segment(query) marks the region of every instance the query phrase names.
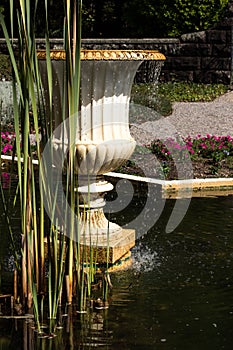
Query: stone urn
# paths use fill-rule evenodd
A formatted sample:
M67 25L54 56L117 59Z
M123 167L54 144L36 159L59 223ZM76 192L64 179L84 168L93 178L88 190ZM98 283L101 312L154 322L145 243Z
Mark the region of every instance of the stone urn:
M164 55L157 51L127 50L81 50L81 67L79 112L74 116L69 115L67 106L69 102L64 100L64 90L66 86L65 78L65 52L61 50L52 50L50 56L52 64L53 78L53 130L54 165L56 168L56 160L65 155L63 165L64 170L71 154L73 158L75 172L79 179L77 189L79 196L79 207L78 211L81 243L91 238L92 245L98 250L98 261L106 261L106 253L108 249L108 262L113 263L129 252L135 243L135 229L123 229L118 225L108 221L104 214L104 194L113 189L113 185L104 180L104 174L113 170L122 165L132 154L136 144L129 131L129 104L131 90L134 78L138 68L143 61L157 61L159 65L165 59ZM45 52L39 50L38 54L46 98L48 88L46 74ZM74 118L74 122L67 123L67 118ZM69 149L73 143L75 150L71 153ZM62 118L63 113L65 108L66 119ZM72 142L70 142L70 134L72 134ZM59 128L63 124L65 128Z

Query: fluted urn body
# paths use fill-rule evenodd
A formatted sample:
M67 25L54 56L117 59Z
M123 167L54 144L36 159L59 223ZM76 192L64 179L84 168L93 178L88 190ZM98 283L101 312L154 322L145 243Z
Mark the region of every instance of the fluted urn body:
M131 136L129 130L129 102L131 89L134 77L139 66L145 60L164 60L164 56L160 53L156 51L99 50L83 50L81 53L81 68L80 111L77 117L76 124L75 138L76 150L75 168L77 173L81 175L94 175L101 174L113 170L129 158L135 147L135 142ZM60 50L51 52L53 75L54 94L53 98L54 108L53 112L54 130L63 122L62 118L64 108L65 64L65 53ZM57 129L54 142L60 145L59 140L62 137ZM39 58L43 58L44 53L39 51ZM40 65L43 72L43 64L46 70L45 62Z

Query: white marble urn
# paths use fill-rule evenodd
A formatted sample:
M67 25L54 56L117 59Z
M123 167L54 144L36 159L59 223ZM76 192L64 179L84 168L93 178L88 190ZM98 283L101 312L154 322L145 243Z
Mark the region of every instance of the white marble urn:
M82 200L80 207L80 222L82 234L91 234L94 240L103 246L106 239L106 233L110 234L114 246L118 240L117 237L127 236L127 231L131 232L127 240L126 249L120 249L117 259L132 247L134 240L134 230L122 230L120 226L108 222L103 213L104 199L99 194L110 190L114 187L105 181L100 176L117 168L129 158L134 150L136 143L130 134L129 125L129 104L132 85L137 69L144 60L157 61L163 61L166 57L157 51L127 50L81 50L81 70L79 111L76 116L69 116L66 100L64 106L64 92L66 88L65 75L65 51L55 50L50 53L52 62L53 78L53 112L54 146L56 150L54 160L56 167L56 157L60 158L64 151L64 144L66 156L64 166L72 153L75 171L80 179L80 184L78 191ZM38 52L40 64L45 90L48 88L46 74L45 52ZM65 130L58 127L63 123L64 108L68 118L74 117L74 121L66 125ZM71 133L75 150L69 153ZM84 206L89 207L89 212L81 211ZM85 185L85 178L92 182ZM87 194L91 191L91 196Z

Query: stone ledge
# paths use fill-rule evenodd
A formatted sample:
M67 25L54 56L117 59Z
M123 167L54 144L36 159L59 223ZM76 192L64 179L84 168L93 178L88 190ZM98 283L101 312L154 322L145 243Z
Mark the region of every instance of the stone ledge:
M196 179L182 180L178 180L164 181L164 183L162 186L163 191L169 192L186 191L191 191L189 190L195 191L206 190L204 191L220 190L224 191L233 189L233 178L207 178L205 179Z
M151 178L142 177L138 176L119 173L112 172L104 174L106 176L114 178L126 179L135 182L157 185L161 186L162 192L173 193L182 192L189 192L193 193L196 191L200 191L204 190L209 192L212 191L217 190L222 192L227 191L233 191L233 178L215 178L195 179L173 180L163 180Z
M167 199L176 199L196 198L213 197L224 196L233 195L233 189L226 188L228 189L217 189L213 188L210 190L211 189L206 189L194 190L189 193L188 191L163 192L162 194L162 198Z
M96 244L92 242L93 245L83 244L81 238L80 241L81 246L85 247L85 255L90 256L89 252L92 251L93 261L99 264L107 264L105 263L113 264L115 263L127 254L130 250L130 249L134 247L135 243L135 230L131 229L122 229L120 233L110 234L109 239L106 236L98 239L98 241Z

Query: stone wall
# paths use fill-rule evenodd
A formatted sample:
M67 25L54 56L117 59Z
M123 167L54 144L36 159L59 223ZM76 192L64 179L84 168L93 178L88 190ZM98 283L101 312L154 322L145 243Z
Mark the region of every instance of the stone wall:
M167 81L188 81L208 83L219 83L230 84L232 60L232 45L231 26L222 26L210 30L186 34L177 39L97 39L93 40L89 39L83 40L83 47L99 49L103 48L128 49L149 49L158 50L165 54L166 60L161 71L160 80ZM136 77L136 81L152 81L154 77L151 71L151 65L148 61L142 64Z
M166 56L166 60L162 68L160 76L160 80L165 81L188 81L208 83L217 83L232 84L233 58L233 39L232 35L233 21L233 1L230 0L225 18L218 26L210 30L186 34L176 39L87 39L83 39L82 47L90 49L148 49L159 50ZM149 62L144 62L141 66L136 76L136 82L152 82L156 77L154 65ZM50 42L53 48L57 48L62 47L62 39L54 39ZM0 52L6 52L6 46L3 39L0 39ZM44 41L38 39L38 47L44 48Z
M179 39L83 39L83 48L96 49L138 49L147 50L149 49L158 50L166 55L166 60L161 69L160 80L165 81L188 81L208 83L220 83L229 84L230 82L232 60L231 55L232 48L231 41L231 31L229 27L225 29L216 29L182 35ZM136 78L136 82L149 82L153 81L155 77L154 70L154 65L149 62L144 62L139 69ZM58 38L51 41L52 47L57 48L62 46L62 41ZM7 52L3 39L0 39L0 52L5 53ZM43 40L38 40L38 47L44 48Z
M160 80L165 81L187 81L207 83L216 83L233 84L233 0L230 0L228 4L224 19L218 25L211 29L199 32L186 34L176 39L110 39L106 40L102 39L96 40L87 39L83 41L83 47L100 49L98 48L139 49L153 49L161 51L167 58L161 70ZM153 72L154 66L147 62L142 64L136 77L136 81L153 81L154 77Z
M217 29L182 35L179 41L178 48L174 54L167 54L167 61L163 69L163 80L167 81L171 80L188 81L208 83L221 83L228 84L230 83L231 69L231 32L230 28L215 28Z

